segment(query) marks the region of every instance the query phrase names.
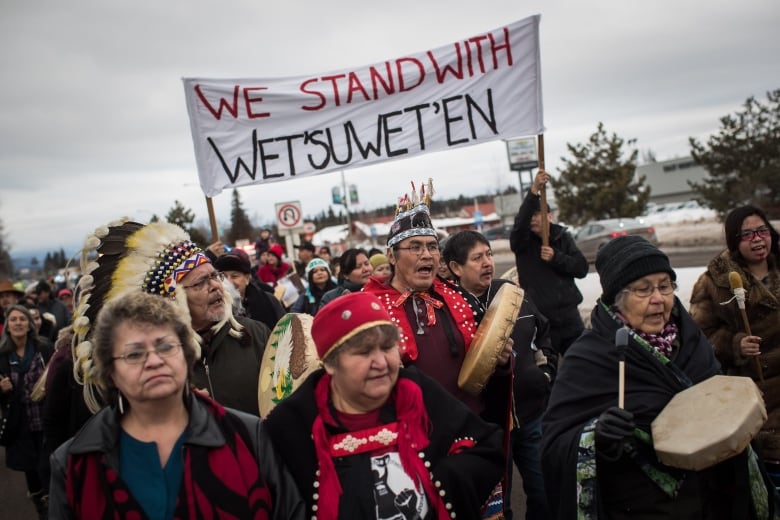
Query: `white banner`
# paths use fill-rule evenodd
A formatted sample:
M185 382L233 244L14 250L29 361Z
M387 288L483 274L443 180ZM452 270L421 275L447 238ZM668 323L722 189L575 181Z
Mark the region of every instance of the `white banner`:
M539 14L524 20L439 48L371 65L317 75L282 78L205 79L188 77L183 80L201 186L206 196L213 197L226 188L287 180L291 178L337 171L426 153L519 136L535 135L543 132L539 30Z

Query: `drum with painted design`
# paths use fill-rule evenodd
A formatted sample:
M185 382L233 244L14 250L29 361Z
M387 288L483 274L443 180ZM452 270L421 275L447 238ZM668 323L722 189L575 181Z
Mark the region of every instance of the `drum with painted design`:
M260 368L258 388L258 403L261 417L266 417L277 404L293 393L307 376L319 367L319 360L314 342L311 335L312 318L309 314L287 313L277 322L267 342Z

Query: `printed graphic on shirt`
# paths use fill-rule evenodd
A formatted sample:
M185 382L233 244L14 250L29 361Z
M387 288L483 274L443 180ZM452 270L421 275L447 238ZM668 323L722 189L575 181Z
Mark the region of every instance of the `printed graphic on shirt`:
M413 480L404 471L398 453L389 453L371 458L371 465L374 482L374 493L376 505L376 520L420 520L427 515L429 506L424 493L416 491Z

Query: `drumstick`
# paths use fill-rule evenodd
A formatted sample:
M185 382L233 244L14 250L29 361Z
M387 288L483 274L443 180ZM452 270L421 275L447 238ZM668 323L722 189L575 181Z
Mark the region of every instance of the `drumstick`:
M735 271L731 271L729 274L729 281L730 287L737 301L738 307L740 310L745 330L748 336L753 336L746 313L745 300L745 290L743 287L741 276ZM759 357L755 355L754 360L756 366L756 370L759 377L760 382L764 383L763 373Z
M615 340L615 344L618 352L619 360L619 379L618 402L619 408L624 409L625 379L625 351L628 344L628 328L622 327L616 331Z

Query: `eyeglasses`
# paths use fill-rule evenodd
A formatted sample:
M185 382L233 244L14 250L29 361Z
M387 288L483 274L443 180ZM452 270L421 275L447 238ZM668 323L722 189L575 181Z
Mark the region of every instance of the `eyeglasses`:
M396 247L396 249L401 250L406 250L410 251L413 255L421 256L426 249L432 255L439 254L440 250L439 244L436 242L432 242L427 244L417 243L413 243L408 247Z
M673 294L676 290L678 286L677 286L676 282L670 281L663 282L657 286L649 285L641 285L637 287L627 287L623 292L631 292L641 298L648 298L655 292L656 288L660 294L666 296Z
M182 286L184 290L185 289L194 289L199 291L206 287L207 284L211 281L218 281L221 283L225 278L224 273L217 271L215 271L210 274L202 278L198 281L190 285Z
M122 355L112 357L113 360L123 359L128 365L137 365L144 364L152 350L159 358L167 358L176 355L179 351L182 345L179 343L164 342L154 346L154 350L138 349L132 350Z
M743 241L752 241L754 237L766 238L770 236L770 230L768 226L762 226L753 230L747 229L741 231L736 235Z

